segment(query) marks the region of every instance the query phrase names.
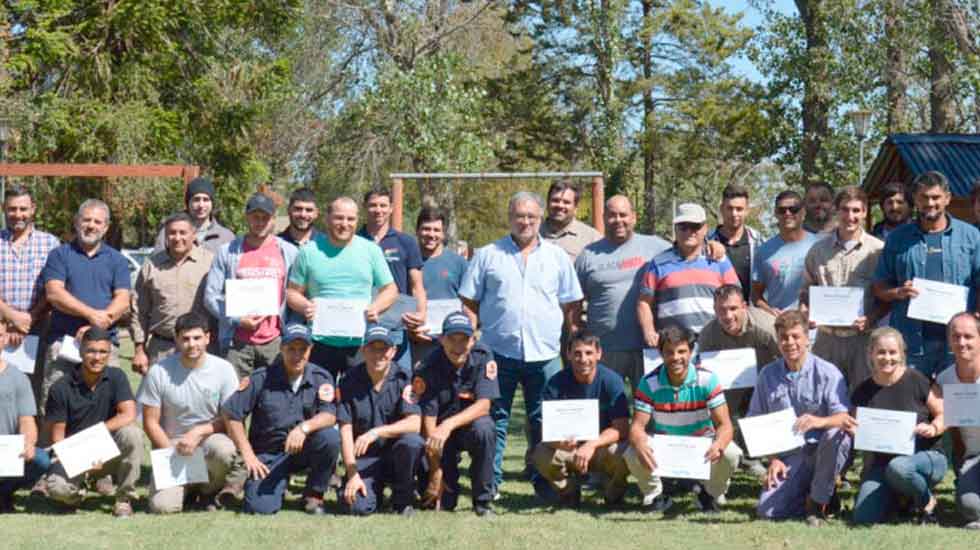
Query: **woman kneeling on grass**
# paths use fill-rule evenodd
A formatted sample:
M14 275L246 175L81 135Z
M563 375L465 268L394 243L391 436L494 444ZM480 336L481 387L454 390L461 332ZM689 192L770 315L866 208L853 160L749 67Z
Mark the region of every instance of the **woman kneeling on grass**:
M858 524L870 524L882 522L898 509L898 501L907 499L914 508L920 525L937 523L936 512L937 500L930 490L943 479L947 468L947 460L944 454L934 449L944 430L943 401L936 389L924 375L906 365L906 345L900 332L888 327L875 330L870 337L869 355L872 366L872 376L856 388L851 400L854 407L866 407L916 413L915 452L911 457L873 452L865 452L860 489L856 499L852 520Z

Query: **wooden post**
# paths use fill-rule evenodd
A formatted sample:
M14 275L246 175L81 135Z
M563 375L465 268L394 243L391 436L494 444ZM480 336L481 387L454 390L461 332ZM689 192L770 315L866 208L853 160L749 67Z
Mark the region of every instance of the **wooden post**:
M182 170L182 174L184 186L184 196L186 196L187 189L191 181L196 178L200 176L200 170L199 166L193 165L185 165Z
M605 201L604 192L604 180L603 176L595 176L592 180L592 219L594 228L600 233L604 235L604 205Z
M392 183L392 201L393 205L391 226L395 229L401 232L403 227L404 191L404 180L401 178L393 178Z

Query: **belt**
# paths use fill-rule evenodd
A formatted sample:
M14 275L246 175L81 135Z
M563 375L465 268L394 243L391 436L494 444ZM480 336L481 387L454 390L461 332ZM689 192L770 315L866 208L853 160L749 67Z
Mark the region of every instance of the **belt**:
M151 333L151 337L156 340L160 340L173 343L176 341L172 338L163 336L155 333Z
M818 332L822 332L829 335L842 338L849 338L861 334L857 329L848 327L838 327L820 326L818 328Z

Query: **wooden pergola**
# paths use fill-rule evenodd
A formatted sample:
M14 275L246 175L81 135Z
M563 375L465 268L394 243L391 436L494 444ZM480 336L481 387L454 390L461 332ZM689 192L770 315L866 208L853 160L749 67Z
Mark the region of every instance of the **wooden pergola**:
M392 226L399 231L403 230L404 207L404 180L479 180L502 179L526 179L587 178L591 179L592 219L592 225L600 234L604 234L603 214L604 210L604 177L602 172L585 171L587 172L503 172L469 173L393 173L389 176L392 181L392 200L393 204L392 219Z
M180 178L184 181L185 185L200 175L200 167L193 165L148 165L92 164L0 163L0 177L78 177L101 178L136 177Z

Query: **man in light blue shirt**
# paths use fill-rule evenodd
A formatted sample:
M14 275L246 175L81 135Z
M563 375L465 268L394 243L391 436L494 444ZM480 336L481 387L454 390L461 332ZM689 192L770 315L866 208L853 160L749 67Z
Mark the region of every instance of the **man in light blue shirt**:
M542 199L533 193L519 192L511 198L508 208L511 234L477 251L464 277L459 293L469 316L475 321L478 316L482 330L482 342L492 350L499 367L499 382L501 397L494 402L492 409L497 434L494 467L495 486L498 492L502 481L502 461L513 398L518 384L522 387L527 417L531 428L529 448L533 448L540 441L541 393L549 377L561 369L560 344L562 327L573 303L582 299L583 295L571 260L562 248L538 238L543 208Z
M797 192L787 189L776 196L774 212L780 232L757 248L753 261L752 276L752 304L778 317L782 311L797 308L805 269L805 260L810 248L820 238L802 228L803 216L803 200Z

